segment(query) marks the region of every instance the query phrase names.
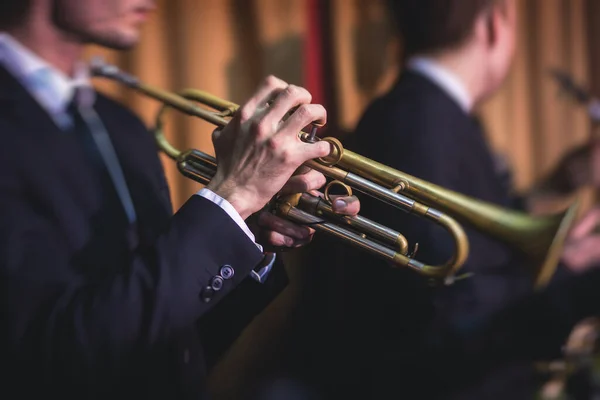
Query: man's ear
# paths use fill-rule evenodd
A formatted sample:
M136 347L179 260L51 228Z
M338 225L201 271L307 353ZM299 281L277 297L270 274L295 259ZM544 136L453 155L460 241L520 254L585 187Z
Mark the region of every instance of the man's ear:
M486 28L487 38L487 43L490 47L495 45L498 37L498 27L499 22L498 18L503 17L499 13L498 7L491 7L490 9L485 11L485 16L484 14Z
M502 22L509 18L509 4L504 0L497 0L490 6L488 10L484 11L484 17L486 21L487 39L488 37L487 43L491 46L495 45L498 39L498 33Z
M493 8L489 8L480 12L475 21L474 30L474 34L478 42L490 47L496 43L498 36L498 11Z

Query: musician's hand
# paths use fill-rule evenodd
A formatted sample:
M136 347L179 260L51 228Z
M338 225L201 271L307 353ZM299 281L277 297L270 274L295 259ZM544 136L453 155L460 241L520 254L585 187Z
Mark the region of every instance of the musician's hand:
M564 156L550 175L543 180L539 185L540 192L547 195L561 195L570 194L585 186L600 188L600 141L596 140L590 143L587 143L571 151Z
M568 268L574 272L582 272L594 266L600 265L600 233L598 230L600 227L600 208L596 208L589 211L575 227L570 234L566 242L563 254L563 261Z
M331 152L330 146L327 142L305 143L299 139L298 134L302 129L314 122L326 123L326 110L320 105L310 104L311 96L305 89L286 83L274 77L268 77L249 101L242 106L225 128L215 131L213 139L218 165L216 175L206 187L228 201L244 219L262 209L267 203L287 182L297 168L307 160L326 156ZM290 115L285 115L296 106L300 106Z
M267 211L260 211L255 217L255 223L251 224L251 228L254 232L258 241L267 251L285 248L296 248L304 245L308 243L312 240L315 230L305 226L298 225L290 221L281 218ZM312 170L303 170L298 174L291 177L282 189L280 195L308 192L317 196L323 196L317 190L325 184L325 177L319 172ZM358 214L360 210L360 201L354 196L332 196L332 200L334 200L332 207L335 212L340 214L353 216Z

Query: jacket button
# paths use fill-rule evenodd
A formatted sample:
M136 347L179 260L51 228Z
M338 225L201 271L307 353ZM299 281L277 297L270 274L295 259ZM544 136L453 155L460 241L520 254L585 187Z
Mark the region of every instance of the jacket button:
M200 299L205 303L207 303L211 301L214 294L214 289L210 286L206 286L201 292Z
M215 291L218 291L222 289L224 282L223 278L220 276L214 276L211 280L211 285L210 283L211 288Z
M234 276L235 272L233 268L229 265L223 265L220 270L219 274L222 278L226 280L230 279Z

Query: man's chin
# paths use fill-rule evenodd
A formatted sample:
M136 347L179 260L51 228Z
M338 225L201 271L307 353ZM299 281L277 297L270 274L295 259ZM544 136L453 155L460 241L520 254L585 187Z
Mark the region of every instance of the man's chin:
M128 50L134 47L139 41L139 33L132 33L122 34L124 33L116 35L99 35L95 37L90 40L93 44L110 49L119 51Z

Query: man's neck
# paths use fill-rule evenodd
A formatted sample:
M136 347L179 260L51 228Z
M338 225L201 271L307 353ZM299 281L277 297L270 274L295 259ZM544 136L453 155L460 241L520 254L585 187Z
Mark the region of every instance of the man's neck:
M486 89L485 85L484 72L481 67L481 64L475 60L474 56L463 53L435 53L422 55L431 60L449 72L460 81L468 93L474 108L485 96Z
M53 28L43 24L37 24L29 23L22 26L6 31L21 43L47 62L68 76L73 76L77 62L80 58L84 49L84 44L72 39Z

